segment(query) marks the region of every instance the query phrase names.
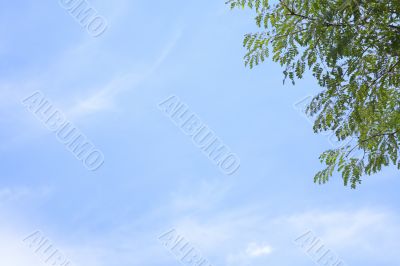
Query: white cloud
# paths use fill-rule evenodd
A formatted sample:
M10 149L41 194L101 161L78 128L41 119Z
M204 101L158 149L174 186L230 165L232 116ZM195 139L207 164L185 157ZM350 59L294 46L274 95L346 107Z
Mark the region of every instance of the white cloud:
M43 265L35 256L35 254L28 249L28 248L24 246L22 240L24 235L17 234L19 233L7 231L2 228L4 230L0 230L1 237L0 240L0 261L2 265L13 266L24 266L28 265L37 266Z
M235 252L231 252L227 254L225 260L227 265L254 265L258 262L254 261L257 259L262 259L262 257L267 256L271 254L273 250L272 246L265 244L258 243L254 242L247 244L247 247L243 250L238 250Z
M102 88L97 90L93 93L85 98L80 100L66 112L69 118L73 119L93 113L98 111L111 110L115 108L115 98L121 93L128 90L132 90L152 76L155 71L160 67L175 47L182 35L182 28L178 28L172 36L170 40L163 48L160 54L145 72L136 72L132 71L127 74L121 76L113 79L106 85Z
M293 242L295 238L310 229L332 250L344 261L357 261L361 262L378 261L385 265L399 265L400 261L398 255L400 232L400 222L399 215L389 210L370 208L328 211L324 210L316 210L276 216L268 207L237 207L233 209L227 209L215 203L222 198L212 186L203 185L199 191L209 191L203 198L199 195L192 197L189 205L195 209L203 203L213 205L217 207L201 208L194 212L186 212L187 208L178 203L179 208L171 211L171 207L176 208L177 195L174 195L173 203L158 213L140 217L140 219L122 224L111 232L83 236L80 232L76 232L76 236L67 243L62 241L62 236L51 237L58 246L78 265L99 266L111 264L120 265L153 265L159 263L166 265L170 256L157 241L157 236L164 231L173 228L179 232L208 260L214 265L238 266L275 264L288 265L296 261L296 265L308 265L312 262ZM51 229L35 228L28 223L21 226L17 222L7 218L2 211L5 223L0 223L0 234L6 235L0 239L0 248L10 263L15 255L18 262L5 264L12 266L19 266L31 259L30 255L22 254L18 242L25 233L36 229L51 233ZM5 199L25 198L26 189L5 188L0 191L0 198ZM9 230L10 224L19 230ZM207 195L216 194L211 201ZM1 231L17 233L7 235ZM7 248L1 248L11 242ZM138 230L146 225L145 230Z
M363 209L340 211L311 211L293 215L287 218L279 219L279 222L285 222L299 231L299 235L306 230L310 229L317 233L323 241L338 253L348 257L359 256L365 258L393 261L400 263L400 259L397 254L400 247L398 239L400 238L400 218L398 214L387 210L372 208L363 208Z
M251 257L256 257L263 256L271 254L272 250L272 247L269 245L253 243L250 243L247 248L246 250L246 254Z
M36 188L22 187L0 187L0 204L3 204L17 201L21 200L42 198L48 196L52 193L53 190L49 187L40 187Z
M193 245L199 247L206 257L219 258L219 262L229 265L260 265L274 261L279 261L283 264L292 262L298 259L305 263L310 262L308 257L294 244L294 240L300 235L309 230L315 232L318 237L344 261L381 261L387 263L384 265L400 265L400 258L398 252L400 245L400 216L391 210L374 207L363 207L347 209L323 210L317 209L291 213L276 215L276 209L272 209L268 206L245 206L227 209L221 203L227 191L221 188L221 184L203 185L197 189L200 193L193 192L181 194L181 198L174 194L171 214L172 212L174 216L171 227L182 233ZM188 213L188 209L195 210ZM303 265L300 261L297 265Z
M3 211L0 223L0 265L13 266L24 266L28 265L37 266L51 265L44 263L45 257L38 253L33 249L24 241L29 235L38 230L42 232L43 236L71 262L70 266L98 266L119 265L123 266L134 265L154 265L154 262L160 262L159 256L153 257L158 252L162 254L163 247L159 247L156 240L149 245L137 232L134 237L128 238L117 234L92 236L87 239L83 236L76 233L70 233L77 236L76 238L66 239L62 232L56 232L49 228L54 226L43 225L39 228L29 222L16 219L9 215L4 216Z
M381 261L391 265L396 265L400 263L400 259L398 255L400 232L400 223L398 215L388 211L368 209L341 211L313 211L274 218L270 218L264 214L261 208L258 213L251 209L245 209L221 212L208 217L183 217L175 222L177 230L182 232L194 245L198 245L208 256L217 257L225 256L225 262L230 265L262 265L262 261L252 262L254 259L261 260L262 258L289 262L296 260L296 256L303 256L305 261L309 259L293 243L294 239L309 229L314 231L319 238L343 260L368 261ZM272 252L277 249L281 252Z

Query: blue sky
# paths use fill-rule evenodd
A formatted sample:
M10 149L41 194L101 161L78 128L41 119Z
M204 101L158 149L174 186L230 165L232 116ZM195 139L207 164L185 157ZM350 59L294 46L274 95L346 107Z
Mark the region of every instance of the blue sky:
M0 266L44 265L21 240L34 230L40 230L55 243L75 265L96 266L111 265L172 266L181 264L158 242L158 236L172 228L176 229L214 265L244 266L249 265L312 265L312 261L300 248L293 244L293 239L311 229L348 265L399 265L400 229L398 171L391 167L374 176L365 178L357 190L346 189L338 175L323 187L313 184L313 174L321 168L318 157L321 152L331 147L326 136L312 134L311 124L292 106L295 102L320 90L310 75L293 86L282 84L282 70L278 64L270 62L251 70L244 67L242 57L245 52L241 45L244 34L255 29L250 12L230 11L223 1L205 1L201 2L125 0L89 1L108 22L108 29L98 38L91 37L57 1L3 1L0 5L0 92L0 122L2 126L0 150L2 173L0 181ZM20 101L39 89L105 154L105 164L96 172L88 171L43 124L24 108ZM176 95L214 131L241 159L241 168L232 176L224 175L156 105L171 95ZM251 252L266 247L270 252Z

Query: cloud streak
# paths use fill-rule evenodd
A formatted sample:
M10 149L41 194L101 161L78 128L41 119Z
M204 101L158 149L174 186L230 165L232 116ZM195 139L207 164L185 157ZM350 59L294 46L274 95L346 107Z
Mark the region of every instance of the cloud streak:
M151 77L162 65L176 46L182 35L182 28L178 28L172 36L168 43L163 48L160 54L152 64L144 72L130 71L126 74L115 78L108 82L104 87L97 90L84 99L78 101L74 106L70 107L67 113L70 117L74 119L100 111L111 110L115 110L115 101L117 96L126 91L132 90L136 88Z

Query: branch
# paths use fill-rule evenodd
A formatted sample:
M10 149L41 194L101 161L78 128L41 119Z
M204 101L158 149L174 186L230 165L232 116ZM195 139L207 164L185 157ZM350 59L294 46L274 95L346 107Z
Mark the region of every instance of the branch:
M383 133L375 134L371 136L366 139L362 140L360 140L358 144L353 147L346 155L346 159L352 151L361 146L359 145L361 144L371 140L372 139L378 137L388 136L395 135L400 132L400 129L395 130L397 131L387 133Z
M389 70L383 73L373 81L370 85L371 88L379 79L380 79L384 76L391 72L400 62L400 61L398 61L388 69Z
M295 16L304 19L312 21L317 21L318 19L311 17L306 16L298 13L292 9L288 7L286 3L284 1L280 1L282 5L286 8L289 13L289 15ZM345 26L345 24L332 23L324 21L325 22L323 22L325 26L336 26L334 27L341 26Z

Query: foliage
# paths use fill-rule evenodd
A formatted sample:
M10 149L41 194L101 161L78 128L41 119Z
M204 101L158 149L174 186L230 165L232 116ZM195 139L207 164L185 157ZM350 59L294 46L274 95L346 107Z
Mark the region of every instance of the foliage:
M251 68L263 62L271 53L272 59L283 67L284 80L289 80L294 84L296 79L302 78L307 68L317 80L322 89L313 99L307 108L307 113L315 118L313 130L317 133L324 131L333 131L340 142L354 137L357 140L341 148L326 151L319 158L327 167L315 175L314 181L319 184L326 183L336 170L341 174L345 185L350 184L353 189L360 183L363 175L370 175L379 171L384 167L393 164L400 170L399 148L400 140L400 0L280 0L273 4L267 0L230 0L226 3L233 8L249 8L255 11L255 21L260 31L256 33L246 34L243 43L247 51L244 57L245 64ZM355 156L354 151L360 151L360 156Z

